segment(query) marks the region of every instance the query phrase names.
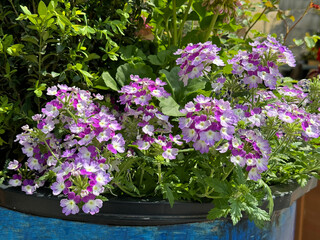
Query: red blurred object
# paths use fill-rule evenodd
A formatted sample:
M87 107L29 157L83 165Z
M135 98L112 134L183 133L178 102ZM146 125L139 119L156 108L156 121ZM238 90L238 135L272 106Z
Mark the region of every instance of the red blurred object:
M310 8L320 9L320 5L312 3L310 3Z
M317 57L316 59L320 62L320 48L318 48Z

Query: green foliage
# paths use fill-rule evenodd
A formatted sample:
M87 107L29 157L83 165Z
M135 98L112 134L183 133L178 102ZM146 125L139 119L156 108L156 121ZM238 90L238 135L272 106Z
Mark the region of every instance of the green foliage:
M139 41L135 33L139 23L141 9L134 8L125 1L69 1L61 0L31 1L18 0L8 1L0 5L0 89L1 99L12 104L12 108L1 112L1 136L6 136L1 139L2 150L13 157L13 152L18 150L14 147L13 139L20 131L20 127L30 121L32 115L40 111L46 101L44 92L47 87L58 84L65 84L79 86L83 88L99 89L103 91L118 90L120 85L116 80L115 70L124 62L119 57L118 49Z

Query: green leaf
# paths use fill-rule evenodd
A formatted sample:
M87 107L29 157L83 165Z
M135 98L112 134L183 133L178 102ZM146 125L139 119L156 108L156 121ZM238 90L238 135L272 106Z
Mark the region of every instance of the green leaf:
M242 205L240 201L241 200L235 199L229 199L229 201L231 208L230 212L232 223L233 221L233 225L237 224L241 218L242 216L241 209L241 205Z
M223 69L223 73L226 74L231 74L233 69L231 64L228 64L224 66Z
M32 14L26 6L24 6L20 5L20 7L24 14L28 15L32 15Z
M190 79L188 82L188 84L185 89L185 96L189 95L190 94L199 91L197 90L201 90L204 89L207 82L203 79L199 78L194 78L196 79Z
M219 180L221 179L213 178L208 178L207 177L206 182L210 187L213 187L215 192L225 195L229 195L231 192L231 187L227 184L229 183Z
M119 89L116 82L109 73L110 72L103 72L101 76L104 81L105 85L109 88L115 91L118 91Z
M254 22L259 19L260 20L267 22L269 22L269 20L265 14L260 15L262 14L261 13L257 13L253 16L252 21L253 22Z
M194 30L192 30L185 35L182 40L182 45L187 45L188 43L192 43L196 44L196 43L205 41L206 31Z
M121 54L120 56L122 60L127 61L138 61L145 60L146 58L146 56L140 49L133 45L128 45L130 46L121 47L119 50L119 51Z
M174 197L171 189L168 183L164 183L166 184L163 184L163 189L165 196L168 200L170 204L171 207L173 207L174 201Z
M203 7L201 1L197 2L195 2L192 6L193 10L198 14L200 21L205 17L210 14L210 11L207 11L206 8Z
M45 16L47 13L47 8L44 2L42 1L40 1L38 5L38 14L41 16Z
M52 78L53 78L57 77L61 74L53 71L51 73Z
M56 17L60 17L59 18L64 25L72 26L72 24L68 18L61 14Z
M11 46L12 47L7 48L7 51L9 55L13 56L17 56L21 55L22 52L22 48L25 46L22 44L15 44Z
M160 70L159 73L161 73L165 75L167 80L168 86L172 89L168 91L173 95L173 96L175 100L180 99L182 100L184 97L183 91L184 87L183 82L179 80L179 76L178 74L180 70L180 68L178 67L174 67L174 69L173 67L169 73L167 70Z
M98 54L94 53L90 53L91 54L87 55L89 56L84 59L84 62L86 62L96 59L100 59L100 56Z
M171 55L172 53L173 52L169 50L165 50L160 52L156 55L152 55L148 56L148 60L152 63L150 64L157 65L161 66L165 64L166 64L166 63Z
M261 179L260 178L259 183L262 187L263 185L263 187L267 194L268 204L267 206L269 210L269 216L271 217L273 212L274 206L273 196L271 188Z
M316 43L313 38L314 37L310 37L306 36L304 39L308 48L313 48L314 47Z
M39 46L38 43L39 42L37 38L33 36L22 36L21 39L23 41L31 42L32 43L38 46Z
M185 114L183 114L179 111L180 105L170 96L167 98L162 98L164 97L159 98L160 103L159 105L161 109L161 110L165 115L178 117L179 116L185 116Z
M35 91L34 89L34 93L35 93L37 97L41 97L42 95L42 90L43 92L46 88L46 84L44 83L42 83Z
M214 220L222 217L226 217L229 211L229 209L221 209L214 207L216 208L211 209L208 214L207 217L208 220Z
M304 42L302 39L297 39L293 38L293 42L298 46L302 45Z
M235 179L236 181L239 185L244 184L246 184L246 178L243 172L243 170L240 166L236 165L238 166L235 166L234 170L236 174L236 179Z
M56 177L56 173L54 171L50 170L45 173L45 174L38 178L38 181L41 181L53 179Z
M121 86L123 86L129 84L131 80L130 81L130 76L131 74L135 75L139 75L142 78L146 77L149 78L153 79L156 77L154 73L153 74L153 69L149 66L143 63L137 63L135 64L131 63L127 63L122 65L117 68L116 79L117 83Z

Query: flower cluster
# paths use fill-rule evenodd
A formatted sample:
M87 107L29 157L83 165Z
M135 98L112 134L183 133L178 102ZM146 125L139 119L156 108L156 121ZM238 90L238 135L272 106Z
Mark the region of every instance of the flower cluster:
M237 165L242 167L247 166L246 170L248 171L248 175L249 179L256 180L261 178L260 174L268 169L267 165L268 165L269 154L271 153L271 148L268 141L263 138L260 133L252 130L246 130L240 129L238 133L239 137L234 137L229 143L229 149L231 149L231 157L230 161Z
M262 113L265 117L271 121L275 121L276 120L279 124L277 132L277 137L282 137L284 132L285 132L284 127L290 127L291 131L290 134L302 135L300 136L307 141L313 138L318 138L320 135L320 118L319 114L313 114L309 113L302 107L300 107L296 104L291 102L291 103L286 102L285 99L278 100L263 107ZM288 89L287 91L291 94L296 89ZM288 87L284 87L281 91L285 91ZM302 96L298 95L297 94L296 99L298 99Z
M179 128L182 130L183 138L186 142L193 142L194 149L198 150L202 153L206 153L209 151L209 147L213 146L222 139L231 140L235 131L235 127L238 121L238 117L231 108L229 102L222 100L218 100L203 96L204 95L199 95L194 100L194 102L188 102L182 112L186 113L186 117L179 118Z
M225 65L218 55L218 51L222 50L210 42L206 42L204 43L192 44L188 44L185 49L180 49L173 54L178 55L182 56L176 60L177 65L180 65L181 71L180 69L179 75L185 86L188 84L188 80L191 79L197 78L211 71L211 65L213 64L217 66L223 66Z
M92 214L97 213L102 205L102 201L98 196L105 192L105 188L111 180L109 171L111 168L109 156L115 154L124 152L124 140L121 134L116 132L121 130L121 126L105 106L100 106L94 102L90 92L73 87L68 87L64 85L58 85L47 89L47 94L57 97L46 104L45 108L42 109L42 114L35 115L33 119L38 122L37 128L32 129L27 126L24 127L25 132L17 136L17 140L22 146L22 151L28 158L26 164L23 168L15 161L9 164L9 169L18 171L9 182L12 186L17 186L22 185L22 190L31 195L37 188L45 184L43 176L48 176L53 172L55 176L55 180L51 186L54 195L64 194L68 198L60 200L63 211L66 215L78 213L81 206L84 212ZM25 174L25 167L33 174ZM101 100L102 96L96 94L96 98Z
M276 85L277 79L282 76L278 68L278 64L287 64L292 67L296 66L295 65L295 60L293 55L291 51L286 47L280 44L274 37L268 36L268 38L261 42L257 40L250 44L253 47L251 52L241 50L231 59L227 62L232 65L233 68L232 73L239 77L243 83L249 86L249 88L257 88L259 84L263 84L267 87L271 89L275 89Z
M178 140L181 138L179 135L173 136L170 134L172 130L172 125L169 121L169 117L160 112L155 106L149 103L153 97L167 97L170 95L164 90L163 86L166 84L158 79L154 81L148 78L141 78L138 76L131 75L132 82L128 85L123 87L119 92L123 95L120 96L120 103L125 105L125 109L122 115L122 122L123 124L127 142L131 142L137 146L139 150L149 150L151 146L166 159L174 159L178 153L178 149L173 147L175 144L180 145L183 143Z

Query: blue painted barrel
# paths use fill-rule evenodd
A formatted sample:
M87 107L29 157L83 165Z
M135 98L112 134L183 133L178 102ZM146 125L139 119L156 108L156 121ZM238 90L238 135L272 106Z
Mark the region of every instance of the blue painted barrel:
M163 240L167 239L186 240L212 240L246 240L250 239L259 240L294 240L295 215L296 209L296 199L317 185L317 179L309 181L307 187L287 190L285 194L281 193L275 198L275 210L271 222L267 223L263 229L259 229L256 225L245 217L234 227L230 219L218 219L214 221L206 221L206 215L209 209L213 207L210 203L203 204L197 203L176 203L172 209L166 201L155 202L122 200L116 199L105 202L99 213L93 216L84 214L80 214L76 216L64 216L59 205L60 197L53 196L46 192L42 192L27 196L18 189L2 185L0 187L0 239L8 240L25 239L64 239L73 240L110 239Z
M294 240L294 229L296 205L295 201L290 207L276 212L273 220L265 229L260 229L247 219L242 220L234 227L229 219L197 223L151 226L122 226L102 225L70 221L58 219L34 216L10 210L4 208L0 208L0 239L10 240L23 239L28 239L32 240L41 239L58 239L79 240L84 239L88 240L95 239L99 240L106 239L110 239L125 240L129 239L140 240L149 240L153 239L160 240L202 240L206 239L215 240L263 240Z

